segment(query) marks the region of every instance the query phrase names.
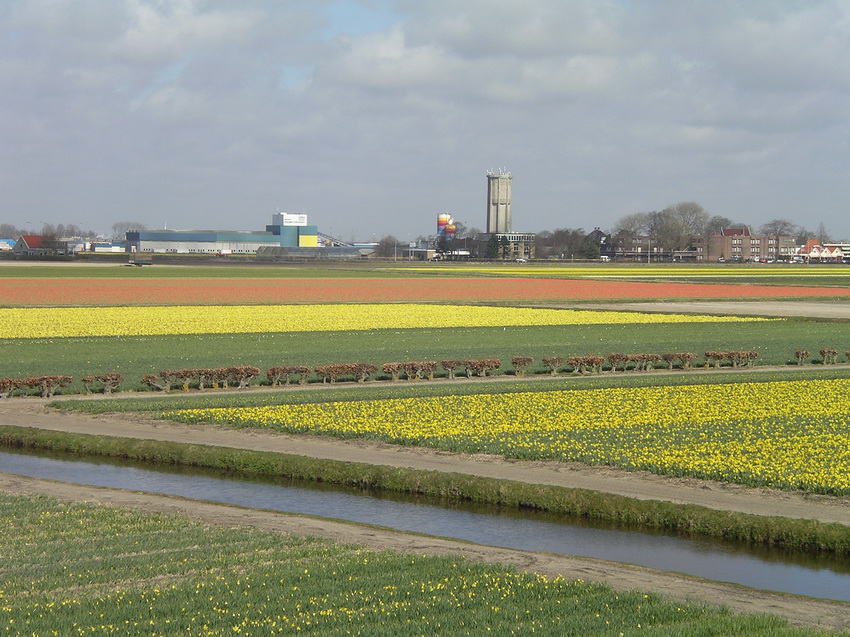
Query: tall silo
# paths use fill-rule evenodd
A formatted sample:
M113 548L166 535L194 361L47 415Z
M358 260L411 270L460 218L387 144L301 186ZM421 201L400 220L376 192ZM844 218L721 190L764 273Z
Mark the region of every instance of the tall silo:
M486 232L490 234L504 234L512 232L511 207L512 175L508 173L497 173L488 172L487 215Z

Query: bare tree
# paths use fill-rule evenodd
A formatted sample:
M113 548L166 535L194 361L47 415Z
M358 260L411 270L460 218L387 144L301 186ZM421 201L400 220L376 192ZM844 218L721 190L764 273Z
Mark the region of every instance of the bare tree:
M27 233L24 231L19 229L15 226L11 224L4 223L0 225L0 237L5 238L15 238L19 236Z
M581 256L584 244L587 234L582 228L558 228L551 232L547 231L536 245L536 252L538 256L544 256L552 255L562 258L569 258L575 256Z
M127 232L142 231L146 229L145 225L141 223L132 221L121 221L113 224L112 227L113 237L119 239L124 239Z
M792 222L785 219L775 219L763 224L759 228L759 233L763 235L776 237L783 236L796 236L800 228Z
M721 230L730 228L741 227L741 224L736 223L731 219L727 217L719 215L715 215L706 220L705 227L705 235L720 234Z
M702 236L705 232L706 226L709 216L702 206L695 202L681 202L673 206L667 208L673 211L675 216L681 224L685 232L690 235Z
M816 236L822 245L831 241L831 238L823 222L819 222L818 228L816 232Z
M796 236L796 242L799 244L805 244L808 240L817 238L817 233L813 231L802 226L801 225L798 229Z
M379 240L375 251L375 256L380 257L397 257L401 252L398 240L392 235L386 235Z
M637 236L644 235L650 232L650 213L644 212L630 214L621 218L617 223L614 230L614 234L625 236Z
M650 232L663 250L672 252L685 249L693 236L704 236L709 214L696 202L681 202L670 206L661 211L649 213L650 227Z

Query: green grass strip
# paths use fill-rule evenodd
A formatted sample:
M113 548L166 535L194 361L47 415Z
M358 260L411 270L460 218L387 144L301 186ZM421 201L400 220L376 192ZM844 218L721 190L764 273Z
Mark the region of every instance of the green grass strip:
M781 547L813 553L850 556L850 528L840 524L721 511L699 506L640 500L601 492L448 473L310 458L285 454L199 445L47 431L3 425L0 429L0 446L112 457L169 465L200 467L237 473L248 476L284 478L452 499L517 508L525 508L639 527Z

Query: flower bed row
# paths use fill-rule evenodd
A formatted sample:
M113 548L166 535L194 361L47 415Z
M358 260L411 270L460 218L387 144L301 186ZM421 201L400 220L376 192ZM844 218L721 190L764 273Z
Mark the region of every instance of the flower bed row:
M782 320L751 317L670 314L541 308L412 304L352 304L192 306L0 308L0 339L85 337L92 336L138 336L192 334L221 334L350 331L386 329L439 329L465 327L490 327L625 324L702 323L734 323Z
M435 302L536 301L579 299L596 300L624 299L747 298L798 298L850 296L850 290L840 287L810 287L801 276L799 286L704 282L697 283L599 280L597 272L592 272L593 279L577 279L589 273L575 270L552 271L539 270L545 278L493 278L497 271L489 269L477 278L467 275L414 278L358 278L264 279L248 278L228 279L199 277L180 279L151 278L133 279L130 285L126 279L50 278L48 284L39 284L30 278L4 278L4 303L22 306L110 306L243 304ZM680 270L646 270L643 266L640 273L650 277L681 276ZM764 276L766 271L759 268L758 275ZM504 271L511 277L517 273Z

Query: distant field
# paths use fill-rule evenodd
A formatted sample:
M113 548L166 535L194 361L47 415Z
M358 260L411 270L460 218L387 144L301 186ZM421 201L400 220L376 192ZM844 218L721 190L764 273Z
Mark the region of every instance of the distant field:
M0 281L18 278L87 279L274 279L332 279L491 278L609 279L639 281L667 281L770 285L850 287L850 266L838 265L762 264L573 264L565 262L505 263L456 263L390 262L303 263L258 265L249 263L231 264L223 262L211 265L158 265L154 256L154 266L127 267L123 261L116 263L84 263L46 264L42 262L27 263L0 261Z

